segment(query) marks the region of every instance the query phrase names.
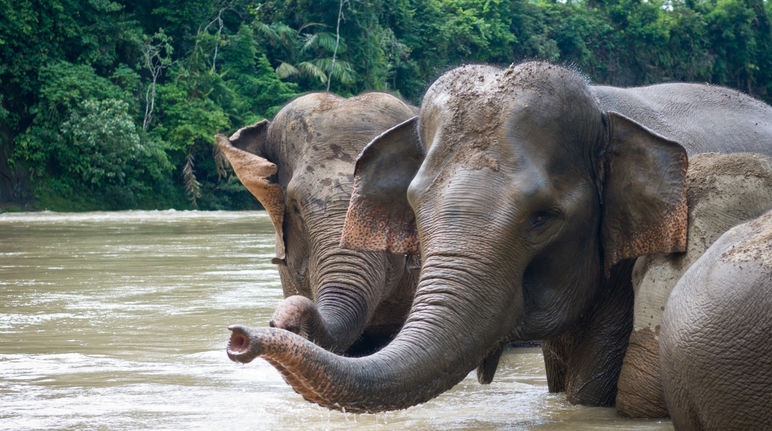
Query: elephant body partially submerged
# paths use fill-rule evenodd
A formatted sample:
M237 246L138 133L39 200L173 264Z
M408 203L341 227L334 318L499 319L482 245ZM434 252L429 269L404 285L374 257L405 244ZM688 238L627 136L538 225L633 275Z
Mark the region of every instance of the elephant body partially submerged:
M690 158L686 179L689 212L687 249L685 253L665 254L655 254L641 257L636 261L632 276L635 293L633 328L621 370L616 401L617 410L624 415L634 417L664 417L669 415L665 402L660 371L659 340L663 310L673 288L695 261L725 232L736 225L758 217L772 207L772 157L753 153L737 153L731 154L703 153Z
M421 275L409 316L395 340L373 355L354 359L336 357L284 331L234 327L228 354L235 360L247 361L259 355L274 363L297 392L320 405L350 411L377 411L404 408L427 400L450 388L478 366L481 381L490 381L504 342L542 339L550 390L566 390L569 401L592 405L613 405L619 372L632 326L633 294L630 277L635 258L646 254L681 252L686 249L687 207L685 184L687 156L707 151L772 153L772 108L727 89L707 86L707 90L726 96L724 103L705 106L675 96L675 103L651 109L634 89L626 92L627 116L607 109L596 88L575 72L548 63L532 62L504 69L487 66L464 66L445 73L426 92L418 118L394 127L371 142L357 161L355 186L342 241L351 246L422 254ZM663 118L676 128L709 116L703 127L671 136L629 113ZM732 126L723 122L723 113L743 110Z
M769 429L772 425L772 400L769 395L772 385L772 313L772 210L762 216L735 227L723 234L688 270L674 287L663 314L660 344L664 395L676 430L753 430Z
M367 93L347 100L329 93L313 93L295 99L278 112L272 122L262 121L238 131L229 138L218 134L218 145L231 163L240 180L266 208L276 230L276 258L285 298L273 316L272 325L304 334L319 345L338 352L347 351L357 342L351 353L372 351L388 341L400 328L408 311L415 287L418 269L417 259L383 252L361 252L340 248L339 241L351 193L356 156L369 141L383 131L415 115L415 109L387 93Z

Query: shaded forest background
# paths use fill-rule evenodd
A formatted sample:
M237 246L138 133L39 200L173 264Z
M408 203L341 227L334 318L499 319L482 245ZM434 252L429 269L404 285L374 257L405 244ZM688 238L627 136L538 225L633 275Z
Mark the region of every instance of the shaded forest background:
M281 1L215 0L121 1L99 0L0 0L0 138L0 201L5 209L95 210L172 208L227 209L254 208L257 204L229 172L215 150L213 134L232 131L263 118L270 118L286 101L303 93L328 89L345 97L371 89L393 92L417 105L426 86L446 68L469 61L504 65L528 59L543 59L577 67L595 82L626 86L668 81L701 81L730 86L770 102L772 81L772 33L769 20L771 4L764 0L419 0L293 0Z

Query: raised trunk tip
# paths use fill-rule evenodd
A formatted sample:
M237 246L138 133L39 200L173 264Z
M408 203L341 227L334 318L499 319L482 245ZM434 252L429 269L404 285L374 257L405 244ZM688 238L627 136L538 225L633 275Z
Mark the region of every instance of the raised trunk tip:
M226 350L229 358L235 362L248 363L261 354L257 345L251 341L253 337L251 335L248 327L241 325L232 325L227 328L231 331L231 336Z

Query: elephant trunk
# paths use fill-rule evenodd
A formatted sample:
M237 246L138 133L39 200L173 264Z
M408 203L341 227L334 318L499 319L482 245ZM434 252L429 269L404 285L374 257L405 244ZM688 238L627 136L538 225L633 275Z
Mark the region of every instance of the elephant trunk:
M424 271L412 310L403 328L394 340L381 350L367 357L351 358L335 355L292 333L272 328L254 329L238 326L231 327L232 334L227 353L233 361L248 362L259 355L275 366L294 389L308 400L329 408L354 412L374 412L406 408L427 401L452 387L501 345L507 334L501 322L508 319L479 319L481 315L505 315L504 308L511 305L511 300L488 289L469 288L482 286L481 271L470 270L456 257L429 256L425 261Z
M309 227L312 232L311 241L310 269L313 300L297 295L286 298L276 310L271 321L271 326L289 330L296 333L304 332L308 339L328 350L338 353L346 351L360 336L381 300L391 293L388 277L395 269L389 268L387 256L380 252L364 252L341 248L339 244L339 227L343 222L345 211L334 212L329 203L327 217L309 218ZM340 205L343 211L346 206Z
M353 251L336 247L321 253L319 260L319 287L317 292L316 303L321 322L325 324L325 331L329 341L329 348L334 351L344 351L357 340L382 300L391 293L393 281L388 279L387 275L390 271L386 257L383 253Z

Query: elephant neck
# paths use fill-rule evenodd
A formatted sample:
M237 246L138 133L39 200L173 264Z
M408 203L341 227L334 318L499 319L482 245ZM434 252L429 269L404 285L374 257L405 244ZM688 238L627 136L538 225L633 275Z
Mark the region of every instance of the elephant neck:
M614 404L622 361L626 352L633 321L633 304L634 294L631 279L631 274L635 259L628 259L617 264L612 269L610 278L603 280L592 307L584 317L563 334L543 341L542 346L545 359L549 389L552 392L566 391L569 402L578 404L596 406L610 406Z

